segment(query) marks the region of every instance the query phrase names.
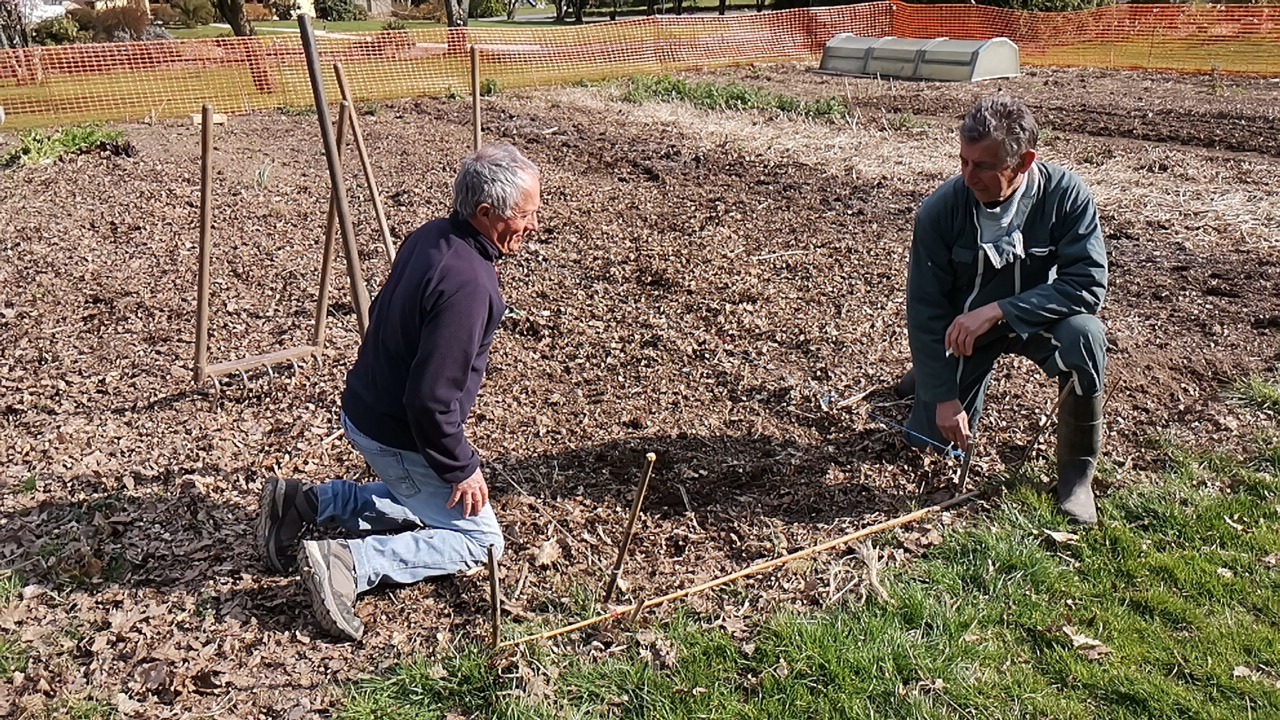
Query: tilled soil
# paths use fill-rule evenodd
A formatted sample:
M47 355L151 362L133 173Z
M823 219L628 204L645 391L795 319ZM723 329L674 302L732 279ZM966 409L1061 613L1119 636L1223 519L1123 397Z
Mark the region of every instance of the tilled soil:
M542 628L583 617L602 589L646 451L659 457L619 600L655 596L919 507L957 471L947 460L905 449L869 412L900 420L908 410L887 389L909 363L902 304L912 216L921 199L954 170L954 121L988 85L880 84L773 67L719 74L797 95L861 97L858 123L815 123L756 113L712 113L678 105L620 103L615 87L531 91L485 100L486 138L513 141L545 169L541 236L498 270L511 311L495 343L487 381L470 424L508 539L502 576L515 626ZM357 606L369 632L360 644L331 643L316 626L297 581L264 572L251 543L258 486L269 473L308 479L368 476L361 460L338 435L338 397L358 340L342 273L334 280L328 344L322 360L196 388L191 381L198 223L198 132L180 122L126 127L135 157L88 157L0 174L0 458L0 555L27 588L0 613L0 631L29 649L29 666L0 690L0 710L39 717L92 697L138 717L321 715L337 701L336 686L416 654L444 653L487 632L485 581L476 575L373 593ZM1277 374L1280 358L1280 212L1271 181L1278 171L1274 82L1233 79L1217 115L1193 115L1215 79L1049 70L1007 84L1047 116L1043 157L1078 170L1097 196L1111 250L1112 286L1103 313L1112 347L1104 487L1162 467L1155 437L1231 450L1246 442L1258 417L1226 400L1222 389L1243 376ZM230 360L308 341L328 186L314 117L237 116L218 132L211 362ZM362 120L397 239L446 210L451 176L471 137L465 102L434 100L389 105ZM835 554L689 601L710 621L745 634L744 620L778 606L819 606L863 573L857 557ZM971 479L987 483L1025 452L1055 398L1052 384L1025 360L998 365ZM374 289L388 271L364 191L352 190L366 272ZM895 561L939 541L941 519L887 539ZM621 637L583 633L564 641L574 651L604 651ZM1032 448L1032 468L1051 455L1051 439ZM925 122L887 122L908 111ZM1115 122L1148 113L1142 126Z

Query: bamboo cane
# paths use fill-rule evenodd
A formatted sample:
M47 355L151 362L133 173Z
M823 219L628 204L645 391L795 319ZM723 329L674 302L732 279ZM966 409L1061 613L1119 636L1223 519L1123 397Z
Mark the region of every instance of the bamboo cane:
M1048 427L1056 415L1057 411L1064 401L1067 393L1071 392L1072 387L1071 383L1068 382L1051 408L1047 417L1041 424L1031 442L1027 447L1022 457L1018 463L1017 468L1019 471L1027 463L1031 455L1040 442Z
M758 564L684 590L677 591L661 597L639 603L642 609L649 608L699 592L805 557L893 528L906 524L965 502L977 496L978 492L971 492L948 500L860 530L792 554ZM635 611L636 604L620 607L607 613L560 628L500 643L497 648L509 647L537 640L547 639L588 627Z
M607 606L616 589L625 557L634 534L634 530L656 459L656 455L651 452L646 455L647 467L640 483L636 489L630 514L624 533L620 541L615 562L610 572L610 578L601 604Z
M472 102L473 108L473 151L478 151L481 146L481 127L479 65L479 47L471 44L470 49Z
M492 625L491 630L491 646L496 649L500 647L501 637L501 600L498 575L498 567L495 546L491 544L487 547L488 557L488 566L490 578L491 618Z
M331 192L327 216L319 291L317 302L312 343L318 355L323 349L329 302L329 292L331 280L337 224L336 206ZM340 107L336 137L339 159L341 163L345 138L347 119L350 114L348 104L344 102Z
M396 255L393 241L386 218L379 190L364 140L357 114L354 110L354 101L341 63L334 63L334 71L342 98L351 105L352 111L348 113L353 137L366 181L371 195L375 213L389 261L394 261Z
M347 201L345 185L326 99L317 46L310 16L304 13L298 16L298 23L324 148L339 227L343 235L352 300L355 309L360 336L364 335L368 326L370 301L361 270L357 244Z
M197 319L194 365L194 379L197 384L203 382L206 376L209 317L212 193L212 150L214 110L212 104L204 104L202 109L201 172L201 197L200 218L201 226L199 244Z

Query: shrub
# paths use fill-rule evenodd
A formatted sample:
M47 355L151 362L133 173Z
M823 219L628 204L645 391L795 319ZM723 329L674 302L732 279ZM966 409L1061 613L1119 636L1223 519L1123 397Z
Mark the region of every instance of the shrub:
M146 29L140 39L144 41L166 41L175 39L169 31L158 25L152 24Z
M97 22L96 13L93 9L89 8L75 6L67 10L67 16L77 23L78 28L82 32L89 33L90 39L97 29Z
M251 22L262 22L269 21L276 19L276 15L270 6L253 3L246 3L244 6L245 17Z
M47 19L35 25L31 30L31 40L33 44L44 45L59 45L90 40L91 36L83 36L79 24L71 17L63 14L63 16Z
M417 20L431 22L444 22L446 17L443 2L439 0L429 0L422 3L414 5L406 9L393 9L392 14L394 18L404 20Z
M141 40L151 25L151 19L144 6L138 3L131 3L125 6L110 8L98 11L95 16L97 31L95 35L95 39L106 39L112 41L124 41Z
M270 0L265 4L274 14L275 18L282 21L294 19L299 9L299 4L297 0Z
M154 22L167 26L176 26L182 24L182 17L167 3L154 3L150 5L150 12Z
M404 31L408 29L407 24L402 20L394 18L385 22L382 27L382 31Z
M474 18L505 17L507 13L507 8L505 0L470 0L469 13L469 17Z
M317 17L322 20L333 22L357 21L367 19L368 14L366 7L351 0L316 0L315 7Z
M212 23L216 16L214 9L208 0L172 0L171 5L175 12L180 16L182 24L188 28L192 28Z

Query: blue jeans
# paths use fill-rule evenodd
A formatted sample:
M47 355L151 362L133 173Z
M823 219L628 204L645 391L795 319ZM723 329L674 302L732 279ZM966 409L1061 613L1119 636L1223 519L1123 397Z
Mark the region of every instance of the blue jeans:
M463 517L461 501L451 509L446 507L454 489L432 471L421 454L384 446L357 430L344 414L342 419L346 435L381 480L377 482L359 483L347 480L333 480L318 486L317 524L333 524L351 533L394 533L348 540L355 562L357 592L364 592L383 582L409 584L428 578L467 570L487 562L487 547L492 544L500 555L504 546L503 535L490 503L475 516Z

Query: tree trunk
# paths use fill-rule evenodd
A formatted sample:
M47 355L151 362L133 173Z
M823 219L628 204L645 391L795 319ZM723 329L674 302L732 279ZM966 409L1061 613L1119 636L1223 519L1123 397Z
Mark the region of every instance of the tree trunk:
M214 7L222 18L230 27L234 35L240 37L253 36L255 31L245 12L244 0L215 0Z
M574 13L574 24L584 24L584 9L587 0L572 0L572 2Z
M726 12L727 0L720 0L719 5L719 10L718 14L721 16L724 16ZM757 0L757 4L759 4L760 0Z
M444 0L447 23L449 27L466 27L468 24L468 4L467 0Z
M17 0L0 0L0 49L27 47L30 43L25 22L19 9Z
M683 11L683 6L684 0L675 0L674 9L676 15L679 16Z
M571 0L554 0L555 10L555 22L559 23L564 22L568 7L567 3Z

